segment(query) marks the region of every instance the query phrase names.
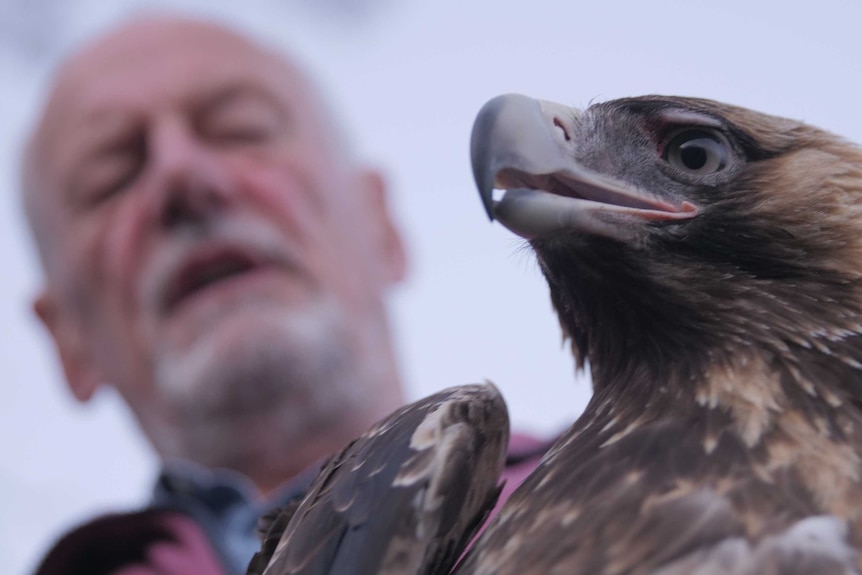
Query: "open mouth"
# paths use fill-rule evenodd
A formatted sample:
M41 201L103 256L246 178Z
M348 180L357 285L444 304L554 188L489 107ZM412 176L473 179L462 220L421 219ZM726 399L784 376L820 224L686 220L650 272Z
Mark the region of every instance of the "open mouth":
M687 217L697 208L687 200L678 206L657 198L648 196L639 191L629 190L614 181L605 181L600 175L581 170L572 170L572 174L564 170L548 174L532 174L514 169L502 169L495 177L495 189L501 190L504 196L508 190L522 189L548 193L557 196L598 203L624 211L637 212L643 217L650 219L674 219L681 216Z
M261 268L261 263L249 254L235 250L220 249L194 257L184 265L169 285L163 301L163 309L167 311L173 310L208 289L254 272Z

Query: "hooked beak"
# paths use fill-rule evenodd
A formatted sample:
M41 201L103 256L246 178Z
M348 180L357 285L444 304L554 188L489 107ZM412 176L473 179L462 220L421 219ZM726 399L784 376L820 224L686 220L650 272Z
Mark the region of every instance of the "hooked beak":
M484 105L475 120L471 140L471 156L474 178L487 214L491 220L497 219L514 232L528 239L565 229L575 229L597 234L617 236L618 226L608 221L608 215L629 215L652 221L683 220L697 215L697 208L688 201L675 205L628 184L585 168L575 161L576 125L583 112L576 109L515 94L497 96ZM506 190L501 200L494 200L493 189Z

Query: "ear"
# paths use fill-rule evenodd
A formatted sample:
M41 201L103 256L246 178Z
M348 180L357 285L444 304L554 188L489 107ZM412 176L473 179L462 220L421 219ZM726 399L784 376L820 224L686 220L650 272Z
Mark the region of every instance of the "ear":
M78 325L59 305L57 301L50 292L44 289L37 297L33 303L33 309L35 313L48 330L55 344L64 372L67 383L76 399L82 402L86 402L91 398L101 382L101 377L95 368L85 347L83 338Z
M407 269L407 257L402 237L391 216L388 204L386 185L382 176L377 170L363 170L360 174L364 188L369 195L372 214L371 222L377 232L378 245L385 267L385 280L390 285L400 282L406 277Z

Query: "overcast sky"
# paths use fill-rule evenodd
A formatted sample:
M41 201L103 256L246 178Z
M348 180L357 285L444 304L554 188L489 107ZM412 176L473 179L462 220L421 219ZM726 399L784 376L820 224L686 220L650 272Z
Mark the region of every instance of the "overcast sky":
M301 55L332 95L365 158L383 167L389 175L395 209L409 242L413 266L409 281L394 295L393 310L402 368L412 398L452 385L489 379L497 383L506 395L517 428L550 435L576 417L589 397L589 380L575 377L572 361L561 340L542 277L523 243L485 218L469 172L468 141L474 115L484 102L499 93L516 92L575 105L625 96L658 93L708 97L806 121L862 142L862 33L862 2L831 0L812 2L629 2L417 0L314 0L229 2L215 10L204 0L172 3L200 13L212 14ZM48 339L29 314L29 300L39 281L18 205L15 169L20 142L42 93L48 67L59 52L146 2L77 0L0 0L0 208L0 359L7 375L0 389L0 561L5 573L22 574L32 569L40 551L63 530L99 511L143 504L155 471L155 460L118 400L108 392L82 407L65 391Z

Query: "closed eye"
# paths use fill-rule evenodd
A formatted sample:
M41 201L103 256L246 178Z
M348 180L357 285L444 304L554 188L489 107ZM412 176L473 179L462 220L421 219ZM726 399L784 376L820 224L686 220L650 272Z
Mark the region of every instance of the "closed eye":
M242 88L236 88L223 93L210 104L205 107L197 119L198 131L204 139L218 145L232 146L237 145L253 145L270 141L283 130L284 115L278 106L267 97L254 91Z
M139 133L124 141L112 143L83 161L73 175L73 186L79 199L83 205L95 205L107 200L131 185L139 175L146 161L146 143L144 134Z

